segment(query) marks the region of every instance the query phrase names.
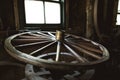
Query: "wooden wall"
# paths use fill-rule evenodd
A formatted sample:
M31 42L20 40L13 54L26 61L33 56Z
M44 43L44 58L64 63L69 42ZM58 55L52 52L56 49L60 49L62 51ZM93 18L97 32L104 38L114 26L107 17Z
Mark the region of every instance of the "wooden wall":
M67 8L68 8L67 13L66 15L68 19L67 24L67 30L68 30L73 33L84 36L86 35L86 31L90 31L88 30L86 30L86 26L89 29L86 22L87 22L87 18L86 7L87 2L85 1L93 1L93 4L95 0L67 0L68 3ZM110 28L114 25L112 24L113 22L113 17L112 19L113 14L114 0L111 1L107 0L97 0L100 1L99 12L100 13L99 16L99 27L100 31L104 34L106 34L110 33L112 29ZM0 3L0 30L15 30L16 27L15 22L14 7L14 0L1 0ZM91 27L89 28L95 28L93 27L95 26ZM94 8L94 3L93 6ZM91 16L93 17L92 14ZM90 23L93 24L95 23ZM95 30L90 30L93 31ZM91 11L93 11L92 9ZM2 26L1 24L2 22Z
M83 35L85 34L86 22L86 0L74 0L76 1L72 0L69 0L69 27L73 33Z
M0 15L3 25L4 26L0 29L4 30L11 29L15 29L15 25L13 24L15 24L14 17L14 11L13 4L13 0L1 0L0 3Z

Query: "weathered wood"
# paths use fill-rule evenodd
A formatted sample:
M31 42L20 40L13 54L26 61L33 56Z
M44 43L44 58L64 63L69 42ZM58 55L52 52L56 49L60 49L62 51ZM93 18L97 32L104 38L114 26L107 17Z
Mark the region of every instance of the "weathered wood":
M41 41L45 41L49 39L14 39L13 42L30 42Z
M96 49L88 46L86 45L77 45L80 47L89 51L95 52L98 53L103 54L103 53L100 49Z
M68 54L66 55L67 54L60 56L63 58L61 59L60 57L60 60L56 61L55 60L56 52L55 50L57 49L56 46L55 46L58 41L59 40L53 39L52 42L44 44L45 45L41 45L31 46L27 47L27 50L31 49L30 52L25 52L22 50L21 49L23 48L15 48L14 41L16 38L17 40L19 36L28 34L29 32L24 32L22 33L16 34L12 36L11 36L5 40L5 48L8 53L12 56L21 61L35 65L41 67L43 67L51 69L69 70L73 70L87 69L95 67L97 64L102 62L108 60L109 56L109 54L106 48L105 47L90 40L86 39L83 38L78 36L74 37L71 36L71 35L64 39L65 40L60 42L63 44L61 44L60 48L58 47L58 54L60 50L61 54L62 53L64 52ZM99 47L94 49L99 49L104 52L101 54L95 54L95 52L94 51L90 51L86 49L84 49L85 47L85 46L81 46L81 47L69 42L69 44L66 43L67 38L68 39L72 41L70 42L73 42L77 44L80 44L79 41L88 42L88 44L95 46L97 46ZM70 62L74 61L76 60L79 62L77 63L72 63ZM39 56L44 55L44 56L40 58L39 58L35 56ZM39 36L40 35L36 35L35 32L31 32L33 34L35 34L35 36ZM53 61L49 61L48 59L50 58L54 60ZM55 54L51 55L47 55L52 53L55 53ZM46 34L49 32L44 32L42 33ZM29 39L26 39L26 42L27 41L29 41ZM48 38L48 40L51 40L51 38ZM48 36L52 37L51 35ZM25 39L23 40L21 41L24 41ZM38 40L34 41L37 42L37 41ZM33 41L35 40L34 38ZM84 47L84 48L80 48L83 47ZM67 35L66 33L65 35ZM41 37L40 39L42 39ZM12 44L11 42L12 40ZM92 48L94 48L93 46Z
M20 28L20 24L19 17L18 4L18 0L13 0L14 2L14 9L15 21L16 30L19 30Z
M43 47L36 50L30 53L30 55L32 55L48 47L54 44L55 43L57 42L55 41L53 42L52 42L44 46Z
M23 36L19 36L19 38L24 39L41 39L39 38L45 39L49 39L47 37L39 36L40 37L29 35L21 35Z
M103 58L99 56L94 54L94 53L91 52L83 49L73 44L74 45L70 45L72 46L81 52L81 53L86 54L94 58L100 60L98 59L102 59Z
M65 47L77 58L80 62L84 63L85 62L89 62L85 60L87 59L85 59L76 53L73 49L68 46L69 45L64 44Z
M91 38L94 32L93 33L94 29L93 18L93 4L94 0L87 0L86 3L86 36L87 38Z
M35 39L33 38L37 39L40 39L40 37L33 36L23 35L21 36L19 36L19 38L24 39Z
M102 54L103 53L100 49L97 43L95 46L94 43L93 45L91 41L83 41L85 40L77 41L72 41L68 39L65 40L68 42L70 42L86 50L87 50L98 53Z
M25 47L30 46L37 45L50 42L52 41L44 41L40 42L42 41L38 42L30 43L18 45L14 46L17 47Z

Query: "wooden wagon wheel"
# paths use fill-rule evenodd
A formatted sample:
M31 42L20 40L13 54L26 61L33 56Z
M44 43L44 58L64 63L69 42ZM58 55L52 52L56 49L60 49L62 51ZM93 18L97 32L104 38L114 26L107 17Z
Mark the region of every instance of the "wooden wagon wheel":
M47 31L33 31L29 32L25 32L16 34L9 37L5 40L5 48L8 53L15 58L26 63L29 63L37 66L44 67L50 69L54 69L71 70L77 70L93 68L98 64L103 62L109 59L109 54L106 48L100 44L82 37L77 36L72 34L68 34L62 31L51 32Z

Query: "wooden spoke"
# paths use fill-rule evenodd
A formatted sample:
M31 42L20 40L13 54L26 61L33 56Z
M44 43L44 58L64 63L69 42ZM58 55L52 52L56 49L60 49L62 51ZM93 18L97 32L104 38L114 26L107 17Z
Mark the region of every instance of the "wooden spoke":
M39 34L46 37L51 38L50 36L46 34L41 32L36 32Z
M70 37L70 35L65 35L65 39L66 38Z
M56 59L54 60L59 61L60 52L61 42L59 41L58 40L57 44L56 57Z
M29 35L37 37L41 37L42 36L31 32L28 32Z
M76 35L70 34L68 34L68 35L77 39L81 38L80 37Z
M79 45L79 47L80 47L87 50L98 53L103 54L103 53L100 49L96 49L88 46L83 45Z
M14 47L24 47L28 46L41 44L43 43L52 42L50 41L43 41L39 42L36 42L24 44L18 45Z
M29 42L42 41L47 41L49 39L14 39L13 42Z
M84 63L85 61L85 59L76 53L73 49L68 46L69 45L64 44L65 47L77 58L80 62Z
M19 37L19 38L24 39L40 39L40 37L28 35L22 35L20 36Z
M48 44L49 45L43 46L43 47L36 50L30 53L30 55L32 55L48 47L57 42L55 41Z
M96 52L97 53L103 54L103 52L100 50L99 46L95 47L96 45L93 46L93 44L87 44L87 43L79 43L80 42L76 43L66 39L66 41L76 45L86 50L85 50L92 51L92 52ZM91 45L92 45L92 46ZM93 47L92 46L93 46ZM98 48L97 48L98 47ZM99 48L99 49L98 48Z
M55 38L55 35L54 35L50 32L47 33L54 38Z
M92 57L99 60L99 59L103 58L99 56L94 54L94 53L91 52L83 49L84 48L80 48L80 47L73 44L69 43L70 45L79 50L79 51Z
M32 33L30 31L28 34L32 36L43 38L47 38L47 39L51 37L49 35L49 37L44 35Z

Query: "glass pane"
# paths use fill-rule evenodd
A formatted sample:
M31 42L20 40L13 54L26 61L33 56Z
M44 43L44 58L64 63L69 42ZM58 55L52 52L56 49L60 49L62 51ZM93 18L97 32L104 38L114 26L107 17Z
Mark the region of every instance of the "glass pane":
M118 3L118 13L120 13L120 0Z
M118 13L117 18L117 20L116 25L120 25L120 15Z
M54 1L60 1L58 0L51 0Z
M35 24L44 23L44 15L43 6L43 2L41 1L35 1L25 0L25 13L26 23L31 24L29 23Z
M60 4L59 3L45 2L45 13L46 19L46 23L51 24L59 24L60 22Z

